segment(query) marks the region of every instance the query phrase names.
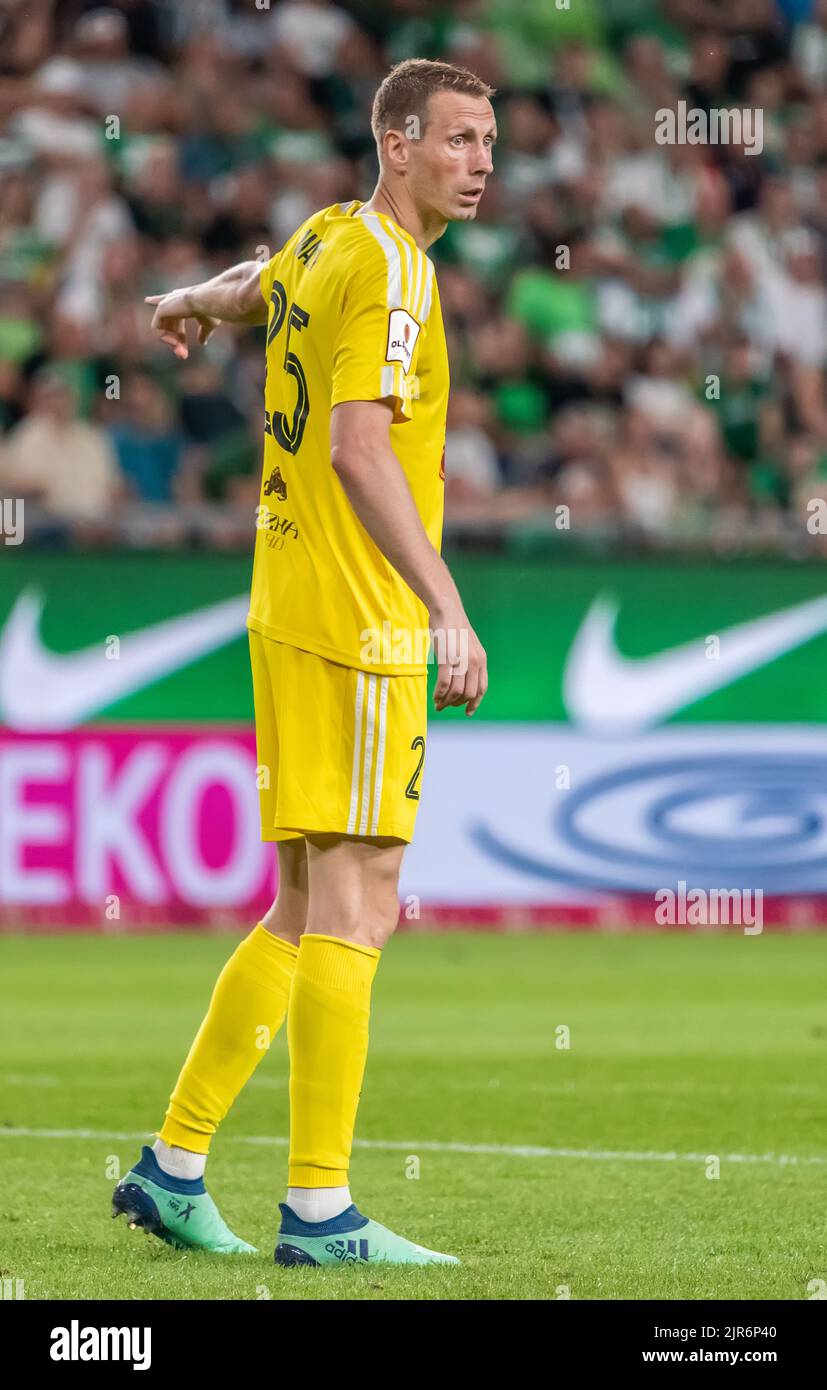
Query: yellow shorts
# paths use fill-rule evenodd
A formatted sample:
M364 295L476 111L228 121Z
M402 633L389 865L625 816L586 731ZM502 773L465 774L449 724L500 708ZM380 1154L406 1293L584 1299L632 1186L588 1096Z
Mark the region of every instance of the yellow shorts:
M248 630L253 683L262 839L272 841L313 834L330 833L411 840L419 801L426 740L427 677L423 674L382 676L350 668Z

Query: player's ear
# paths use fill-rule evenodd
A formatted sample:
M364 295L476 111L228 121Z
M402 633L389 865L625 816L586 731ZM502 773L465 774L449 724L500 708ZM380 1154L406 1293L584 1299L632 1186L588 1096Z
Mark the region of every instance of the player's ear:
M387 166L395 172L402 172L407 166L409 154L408 141L404 132L395 130L388 130L385 134L383 142L383 155Z

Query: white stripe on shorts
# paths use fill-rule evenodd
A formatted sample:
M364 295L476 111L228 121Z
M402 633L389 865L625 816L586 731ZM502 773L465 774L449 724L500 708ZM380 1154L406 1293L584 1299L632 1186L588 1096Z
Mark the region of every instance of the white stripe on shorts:
M375 770L375 783L370 835L376 835L378 826L381 802L386 732L386 713L389 683L389 678L386 676L381 678L379 705L377 750Z
M374 725L376 701L376 691L377 675L368 675L368 697L367 702L365 742L363 760L364 766L362 782L362 805L359 826L359 834L363 835L367 833L374 740Z
M351 795L347 834L354 834L358 807L359 781L361 762L361 730L365 673L359 670L357 677L355 704L354 748L353 755Z

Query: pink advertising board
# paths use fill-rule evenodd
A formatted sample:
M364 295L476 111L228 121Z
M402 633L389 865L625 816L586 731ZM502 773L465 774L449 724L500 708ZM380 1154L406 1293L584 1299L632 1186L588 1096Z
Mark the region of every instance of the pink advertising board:
M23 913L28 923L49 928L95 922L114 931L136 926L253 920L271 904L275 886L275 848L260 841L254 733L248 727L188 730L153 726L151 731L88 727L51 736L0 731L0 917L9 926Z

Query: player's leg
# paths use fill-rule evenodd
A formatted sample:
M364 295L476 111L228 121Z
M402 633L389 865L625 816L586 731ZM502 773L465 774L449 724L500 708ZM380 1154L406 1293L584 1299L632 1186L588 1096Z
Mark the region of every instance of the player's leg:
M300 1217L322 1221L336 1216L349 1205L348 1168L356 1112L367 1055L371 988L382 950L398 923L398 879L404 845L388 839L353 839L329 834L308 839L309 906L307 928L300 944L289 1017L291 1132L287 1202Z
M309 902L308 897L308 867L306 842L303 836L276 841L278 860L278 891L271 906L261 920L261 924L269 932L298 949L300 938L306 928Z
M213 1134L266 1052L285 1019L300 937L307 920L307 857L304 839L278 842L279 884L277 897L266 915L235 949L217 979L207 1011L174 1088L155 1150L162 1167L176 1176L187 1178L202 1175Z
M300 836L278 840L279 891L266 916L238 946L220 973L206 1014L173 1090L166 1116L153 1149L143 1148L141 1160L118 1186L113 1198L113 1214L126 1213L132 1224L142 1226L161 1237L223 1253L254 1249L236 1238L221 1219L204 1186L204 1174L211 1137L266 1052L285 1018L300 937L308 916L306 843ZM275 711L280 673L277 645L251 641L259 763L269 771L261 786L262 825L267 840L283 833L273 828L278 784L278 745Z
M280 1262L338 1263L340 1259L377 1257L416 1262L439 1257L393 1235L360 1215L349 1201L348 1161L367 1048L371 987L381 950L398 922L398 877L404 846L413 837L426 732L426 680L424 674L392 677L349 668L286 645L276 657L282 675L278 690L279 778L272 825L278 833L299 832L306 836L308 861L308 926L300 941L287 1022L291 1064L291 1120L290 1191L307 1221L285 1203L277 1257ZM263 639L268 650L280 645Z
M329 835L308 837L309 912L307 930L301 939L288 1016L288 1039L291 1060L290 1093L291 1126L288 1184L275 1258L279 1264L332 1264L383 1261L401 1264L456 1263L455 1258L428 1250L364 1216L352 1202L349 1186L349 1164L357 1110L367 1056L371 990L381 952L399 921L398 880L404 844L389 838L365 839Z
M118 1185L113 1196L113 1215L125 1214L131 1226L139 1226L169 1242L225 1253L255 1251L226 1226L204 1184L204 1171L212 1135L255 1070L285 1018L297 955L297 944L305 924L307 908L307 860L304 840L295 839L278 843L279 889L274 905L228 959L216 982L210 1004L173 1090L166 1116L153 1148L143 1147L141 1159Z

